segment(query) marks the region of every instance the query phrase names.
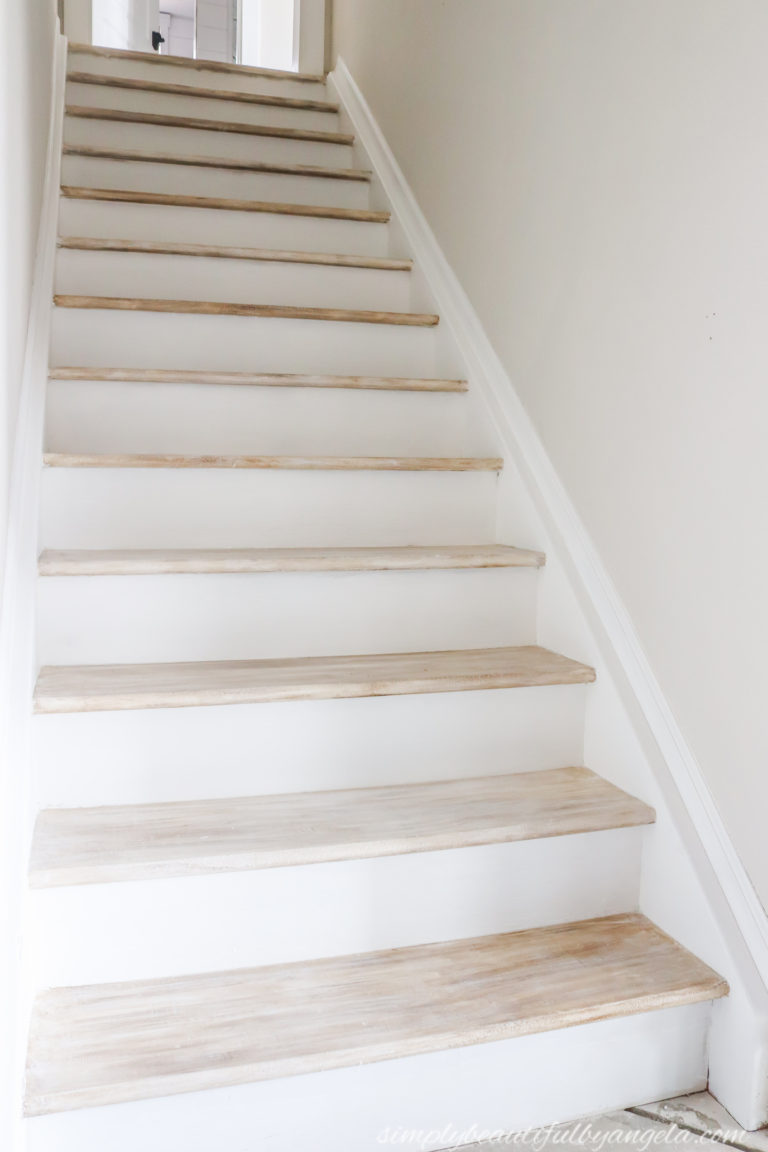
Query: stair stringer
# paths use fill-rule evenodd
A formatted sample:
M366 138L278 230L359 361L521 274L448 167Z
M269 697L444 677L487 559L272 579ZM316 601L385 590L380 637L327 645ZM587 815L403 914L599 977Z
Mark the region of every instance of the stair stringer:
M391 254L415 259L412 308L439 311L444 342L453 344L453 357L467 377L478 418L494 427L505 463L498 492L497 542L546 549L547 565L541 576L538 606L539 641L595 666L598 674L585 717L585 762L596 772L655 807L658 824L647 834L643 855L640 908L647 916L728 978L732 994L714 1006L709 1037L709 1089L747 1130L768 1124L768 919L723 825L695 757L683 737L642 650L638 635L502 364L446 258L370 108L341 57L328 82L341 106L340 130L355 132L355 165L373 169L371 208L391 210Z
M53 288L66 77L67 44L53 5L49 5L53 30L51 59L39 61L41 67L52 69L45 168L28 315L27 332L11 461L5 565L0 581L0 805L5 818L0 836L4 941L0 969L0 1016L3 1022L0 1061L0 1146L11 1152L25 1152L27 1135L21 1112L27 1033L34 991L25 932L27 909L27 865L36 807L30 749L31 721L29 698L35 675L35 597L37 558L37 526L51 312L50 303Z

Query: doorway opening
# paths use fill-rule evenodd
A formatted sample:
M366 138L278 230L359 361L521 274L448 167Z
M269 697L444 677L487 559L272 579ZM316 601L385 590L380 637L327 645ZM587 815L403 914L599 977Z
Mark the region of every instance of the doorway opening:
M298 71L298 5L298 0L238 0L238 59L241 64L290 71Z

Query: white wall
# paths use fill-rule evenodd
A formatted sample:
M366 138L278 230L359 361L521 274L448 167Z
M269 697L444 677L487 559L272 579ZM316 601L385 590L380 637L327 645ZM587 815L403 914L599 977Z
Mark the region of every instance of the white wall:
M5 0L0 7L2 41L0 65L0 313L0 593L1 597L8 517L9 483L14 449L35 258L42 203L49 125L56 14L56 0L35 0L34 4ZM19 1021L21 900L25 882L19 826L23 820L19 799L26 789L21 763L5 755L10 717L0 715L0 1148L14 1152L18 1146L23 1038ZM7 697L3 695L2 712L7 712Z
M764 447L768 413L768 214L764 208L768 173L768 5L759 0L444 0L335 0L335 43L362 88L445 251L523 398L556 467L628 609L671 707L702 768L725 823L764 903L768 903L765 815L768 808L768 677L764 652L768 626L764 575L768 561L768 453Z
M152 51L151 37L152 31L159 29L159 17L157 0L92 0L92 42L97 45L140 51Z
M241 13L242 24L241 37L241 63L275 69L290 70L296 68L298 62L294 58L294 20L295 0L242 0Z
M161 54L193 58L195 54L194 17L187 17L160 10L160 29L165 41L161 45L159 50Z
M193 58L195 53L194 34L194 18L188 18L172 15L170 21L170 32L169 47L171 55Z
M196 15L196 54L198 58L214 60L222 62L232 62L234 43L233 9L234 0L197 0Z
M48 129L55 9L55 0L37 0L33 3L19 4L6 0L2 8L2 74L0 78L0 229L0 292L2 308L0 330L0 577L5 546L9 476L17 413L33 271L42 196Z
M312 74L323 74L325 67L326 7L332 0L299 0L299 36L298 69L302 72Z
M92 44L92 0L62 0L64 13L63 31L70 42Z

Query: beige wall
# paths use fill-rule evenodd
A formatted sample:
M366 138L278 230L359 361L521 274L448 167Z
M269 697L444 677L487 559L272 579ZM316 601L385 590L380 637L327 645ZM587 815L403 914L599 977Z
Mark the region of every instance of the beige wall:
M768 164L768 4L760 0L334 0L335 44L361 87L461 282L472 300L636 625L647 655L764 903L768 904Z
M48 135L56 0L0 0L0 26L2 33L0 80L0 493L0 574L5 547L8 491L12 449L18 405L36 244L40 217Z

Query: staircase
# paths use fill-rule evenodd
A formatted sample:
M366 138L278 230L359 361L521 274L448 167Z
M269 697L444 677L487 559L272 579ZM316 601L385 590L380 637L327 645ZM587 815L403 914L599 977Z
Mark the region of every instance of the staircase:
M510 1131L704 1087L709 1004L728 992L723 980L639 913L641 850L655 812L583 766L583 719L595 670L537 645L537 591L544 554L497 536L498 481L503 464L491 429L324 79L71 46L41 506L34 748L40 806L30 864L29 937L38 992L30 1027L26 1109L30 1152L255 1152L366 1152L418 1129L420 1149L442 1149L462 1126Z

